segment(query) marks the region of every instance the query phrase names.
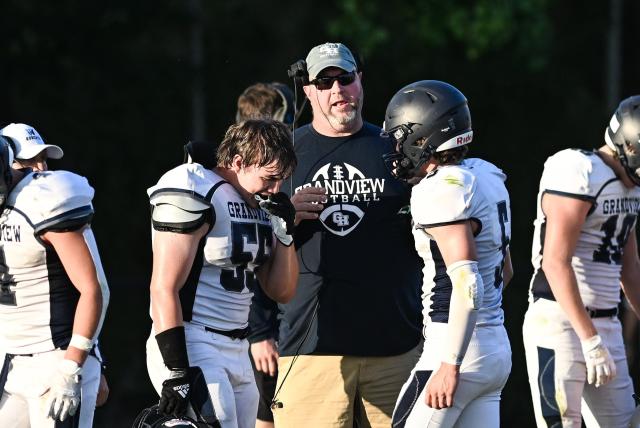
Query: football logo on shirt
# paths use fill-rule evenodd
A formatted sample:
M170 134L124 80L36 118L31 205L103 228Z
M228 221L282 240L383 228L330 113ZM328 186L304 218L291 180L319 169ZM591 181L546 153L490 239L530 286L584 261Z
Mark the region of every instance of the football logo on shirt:
M319 219L326 229L339 236L345 236L354 230L364 217L366 208L372 203L378 202L384 190L385 179L379 178L366 178L362 172L355 167L347 163L330 163L319 168L310 181L297 188L296 192L303 188L312 186L326 188L328 201L320 215Z

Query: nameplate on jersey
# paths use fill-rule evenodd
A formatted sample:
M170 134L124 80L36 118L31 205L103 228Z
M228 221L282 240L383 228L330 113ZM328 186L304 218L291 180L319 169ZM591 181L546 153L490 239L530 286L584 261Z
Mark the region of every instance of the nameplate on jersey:
M256 220L263 222L269 222L269 214L259 208L255 208L248 206L245 202L240 202L228 201L227 205L230 217L235 219Z
M21 242L21 236L20 225L2 224L0 226L0 242Z

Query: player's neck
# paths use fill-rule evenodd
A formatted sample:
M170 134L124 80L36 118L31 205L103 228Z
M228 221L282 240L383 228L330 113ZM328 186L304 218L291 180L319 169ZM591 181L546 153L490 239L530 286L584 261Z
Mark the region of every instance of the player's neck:
M258 204L253 195L245 190L240 184L236 173L233 169L221 167L215 167L211 169L218 175L226 181L233 186L236 191L249 206L253 208L257 208Z
M611 168L615 174L622 182L625 186L632 189L635 185L631 179L628 176L624 168L615 154L612 149L605 145L596 150L598 154L605 164Z

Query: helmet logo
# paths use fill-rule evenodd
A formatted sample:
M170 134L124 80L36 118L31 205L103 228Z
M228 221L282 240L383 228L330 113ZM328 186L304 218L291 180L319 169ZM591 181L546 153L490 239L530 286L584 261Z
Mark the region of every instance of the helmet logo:
M456 145L463 145L468 143L471 142L473 136L468 133L457 137L456 140Z

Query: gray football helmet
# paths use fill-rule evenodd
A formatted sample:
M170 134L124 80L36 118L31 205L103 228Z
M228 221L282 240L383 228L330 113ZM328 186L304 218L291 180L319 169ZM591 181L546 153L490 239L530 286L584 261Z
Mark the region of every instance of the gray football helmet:
M383 134L392 137L396 143L396 152L384 155L385 162L399 178L410 178L423 164L429 160L433 153L458 147L471 143L473 136L471 125L471 117L466 98L458 89L447 83L434 80L422 80L404 87L393 96L387 106L383 128Z
M0 136L0 214L3 210L11 189L12 179L12 174L11 170L14 159L13 143L10 137Z
M636 186L640 186L640 96L631 96L621 102L613 115L605 132L605 142L617 155L627 174Z

